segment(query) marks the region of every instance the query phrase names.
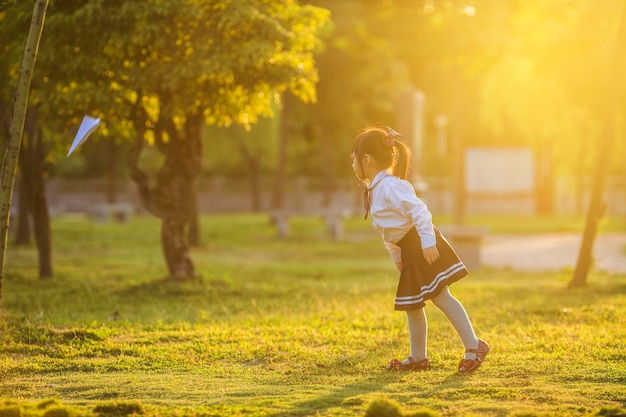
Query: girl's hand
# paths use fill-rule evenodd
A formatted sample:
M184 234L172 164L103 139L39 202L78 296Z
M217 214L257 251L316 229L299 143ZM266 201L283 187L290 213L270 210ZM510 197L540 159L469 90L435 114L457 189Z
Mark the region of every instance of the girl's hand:
M424 258L428 264L428 265L432 265L439 257L440 256L438 250L436 246L432 246L423 250L423 254Z

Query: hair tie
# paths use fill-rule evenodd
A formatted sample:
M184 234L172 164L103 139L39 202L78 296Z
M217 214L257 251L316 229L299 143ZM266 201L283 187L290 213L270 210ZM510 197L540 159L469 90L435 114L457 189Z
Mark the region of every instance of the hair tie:
M395 146L396 142L395 138L402 137L402 134L399 133L391 128L385 125L384 129L386 133L386 134L383 138L383 143L385 146L390 147Z

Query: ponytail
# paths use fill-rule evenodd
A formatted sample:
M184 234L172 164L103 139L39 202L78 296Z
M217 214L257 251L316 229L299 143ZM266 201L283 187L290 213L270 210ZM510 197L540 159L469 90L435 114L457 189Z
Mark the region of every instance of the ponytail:
M406 179L408 174L409 164L411 154L410 150L406 144L402 142L396 140L394 146L397 155L394 167L393 168L393 174L401 179Z

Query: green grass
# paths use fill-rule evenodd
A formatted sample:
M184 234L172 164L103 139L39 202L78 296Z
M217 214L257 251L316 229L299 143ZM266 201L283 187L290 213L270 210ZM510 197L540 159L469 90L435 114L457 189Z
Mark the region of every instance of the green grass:
M80 217L60 217L53 222L55 279L38 281L35 249L10 247L5 271L0 328L0 399L0 417L69 417L81 415L262 416L354 416L373 415L510 416L564 416L609 415L613 409L626 407L626 276L591 273L587 288L566 290L571 273L522 273L484 269L452 286L452 292L465 304L479 335L493 346L484 366L469 377L454 374L463 347L442 313L427 305L430 326L429 353L434 369L423 373L390 373L383 369L389 359L408 355L408 340L404 314L392 310L398 275L368 221L348 219L344 241L330 242L319 219L293 219L293 237L280 241L266 218L258 215L212 216L203 219L203 245L191 254L201 277L183 285L167 281L159 244L159 224L153 217L137 218L126 224L95 223ZM537 231L548 231L548 221L527 219L526 226ZM484 218L491 230L509 222L500 218Z

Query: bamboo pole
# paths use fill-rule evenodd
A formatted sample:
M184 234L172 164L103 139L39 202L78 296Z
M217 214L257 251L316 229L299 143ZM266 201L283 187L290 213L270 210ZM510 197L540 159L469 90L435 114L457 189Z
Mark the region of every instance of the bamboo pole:
M25 50L17 83L9 132L9 136L2 166L0 181L1 198L0 203L0 244L0 301L2 297L2 287L7 247L11 204L24 126L31 80L43 29L48 0L36 0Z

